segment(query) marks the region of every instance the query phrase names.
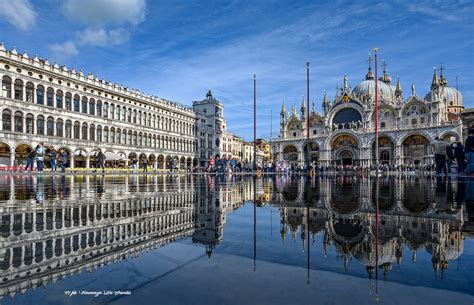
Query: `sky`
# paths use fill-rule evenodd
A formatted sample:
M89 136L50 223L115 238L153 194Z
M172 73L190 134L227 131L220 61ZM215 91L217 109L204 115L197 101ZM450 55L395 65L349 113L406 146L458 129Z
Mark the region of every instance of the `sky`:
M465 107L474 107L474 1L421 0L401 1L337 1L260 0L222 1L100 0L14 0L0 0L0 39L8 50L15 46L19 52L27 51L30 57L35 54L52 62L82 70L119 84L187 105L192 105L192 101L203 99L208 89L224 104L228 130L248 140L253 138L253 74L257 75L257 137L266 137L278 135L280 107L284 101L288 110L295 104L298 110L306 91L306 62L310 62L310 100L320 112L325 89L330 100L334 98L336 86L342 87L344 74L348 76L349 84L352 88L362 81L367 71L368 54L378 47L380 61L386 60L388 71L394 82L399 74L404 94L408 97L413 82L418 96L424 96L429 90L434 67L443 65L449 85L456 87L456 76Z

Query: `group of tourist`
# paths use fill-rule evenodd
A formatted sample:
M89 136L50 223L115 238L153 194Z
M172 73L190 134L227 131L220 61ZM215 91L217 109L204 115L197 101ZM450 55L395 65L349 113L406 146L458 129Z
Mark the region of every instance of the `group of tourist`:
M61 172L65 172L68 157L67 153L63 148L56 152L54 149L47 151L44 146L44 142L40 142L34 149L28 148L27 150L27 154L25 171L33 171L34 166L35 162L39 173L42 173L44 170L46 156L50 157L49 158L49 163L51 170L55 172L57 170L57 166L61 167Z
M241 162L239 161L234 160L236 159L227 158L227 156L223 156L222 158L218 155L216 155L214 159L211 155L208 161L208 165L206 171L208 173L212 173L227 174L241 172L244 170L247 170L247 168L244 168Z
M465 141L465 146L460 141L449 144L449 143L436 137L433 143L433 151L435 158L436 175L446 175L451 173L453 164L456 164L458 174L474 175L474 129L470 129L468 132L468 136Z

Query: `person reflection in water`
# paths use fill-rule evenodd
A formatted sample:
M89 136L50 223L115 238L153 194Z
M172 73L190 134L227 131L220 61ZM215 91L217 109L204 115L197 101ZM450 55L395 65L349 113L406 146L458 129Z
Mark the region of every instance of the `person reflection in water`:
M42 175L38 175L37 178L36 197L36 203L39 204L43 204L44 200L44 191L45 187L44 182L44 176Z

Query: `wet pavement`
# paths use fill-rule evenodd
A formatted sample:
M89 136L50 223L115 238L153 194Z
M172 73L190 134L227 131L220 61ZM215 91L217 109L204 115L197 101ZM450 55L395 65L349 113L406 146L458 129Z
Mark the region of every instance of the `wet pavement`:
M12 175L0 177L0 304L320 304L474 304L474 181L466 178L394 177L375 179L350 177L267 177L190 175L128 176L45 176Z

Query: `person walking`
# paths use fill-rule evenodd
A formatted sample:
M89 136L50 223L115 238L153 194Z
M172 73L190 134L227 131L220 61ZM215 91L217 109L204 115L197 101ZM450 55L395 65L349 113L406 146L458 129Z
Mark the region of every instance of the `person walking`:
M35 157L36 155L36 159L38 171L39 173L43 173L44 163L45 152L44 143L42 142L40 142L37 146L35 150L36 152Z
M447 153L448 143L439 139L437 136L433 142L434 154L435 155L436 173L437 175L441 175L442 173L447 174L446 167L446 159Z
M105 154L103 154L102 150L100 148L96 151L98 151L96 158L97 160L96 165L97 163L96 168L95 172L96 172L98 168L102 168L102 172L104 175L105 171L105 162L106 158Z
M459 141L458 141L454 149L454 155L457 165L457 170L458 174L460 174L464 173L465 169L465 164L464 149L464 145Z
M32 149L33 148L28 147L27 151L28 153L26 161L26 165L25 172L27 172L30 167L30 171L33 171L35 157L36 155L36 150Z
M57 165L56 162L57 153L56 152L53 148L49 153L50 163L50 167L52 172L55 172L56 170Z
M67 158L68 158L66 150L62 149L60 151L60 160L61 172L64 173L65 173L65 169L67 165Z
M467 175L473 175L474 173L474 129L469 129L468 134L468 136L465 141L464 153L466 162L466 167L465 171Z

